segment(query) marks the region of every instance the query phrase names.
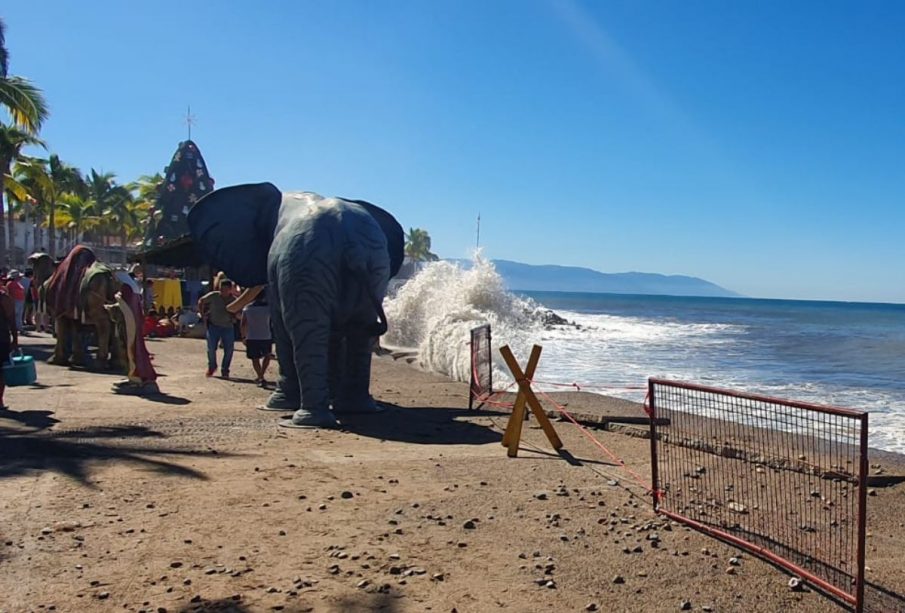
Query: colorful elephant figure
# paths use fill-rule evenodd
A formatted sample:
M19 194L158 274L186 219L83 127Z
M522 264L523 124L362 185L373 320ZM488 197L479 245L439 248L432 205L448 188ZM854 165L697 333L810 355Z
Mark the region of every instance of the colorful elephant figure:
M82 337L87 328L93 328L96 333L98 347L96 361L98 367L105 369L120 365L121 357L115 343L110 345L114 325L104 305L116 302L114 294L117 288L112 269L99 262L91 249L82 245L76 245L43 284L43 302L54 323L56 342L54 353L49 362L58 365L89 365L85 353L85 345ZM44 254L35 254L29 258L36 271L35 283L41 282L36 270L41 267L43 277L45 267ZM114 348L114 361L110 362L111 347Z
M193 240L207 261L242 286L251 287L266 284L279 366L278 384L264 408L295 411L292 419L281 425L300 427L332 427L338 424L335 414L379 411L369 392L372 340L387 330L382 304L390 277L397 273L403 259L404 233L399 223L386 211L368 202L322 197L312 193L281 193L273 184L263 183L222 188L205 196L195 204L187 216Z

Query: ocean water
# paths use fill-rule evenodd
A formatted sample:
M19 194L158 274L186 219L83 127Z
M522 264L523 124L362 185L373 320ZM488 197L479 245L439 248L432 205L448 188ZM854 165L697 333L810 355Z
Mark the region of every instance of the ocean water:
M655 376L797 400L870 411L870 446L905 453L905 305L726 298L709 298L549 292L508 292L490 263L480 261L467 272L445 261L429 265L388 300L386 309L390 323L389 344L418 348L423 367L465 382L469 377L468 330L483 323L491 323L494 349L508 343L523 363L534 342L544 347L536 378L547 390L566 389L553 384L576 384L584 390L641 401L648 376ZM549 309L579 326L544 327L543 312ZM509 381L498 352L494 351L496 388Z

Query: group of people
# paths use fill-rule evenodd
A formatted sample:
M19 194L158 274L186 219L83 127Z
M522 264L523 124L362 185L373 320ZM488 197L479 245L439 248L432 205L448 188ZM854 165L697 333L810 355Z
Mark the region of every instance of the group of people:
M153 305L145 317L143 333L145 337L151 337L164 338L177 335L186 335L192 327L201 321L193 309L185 308L178 310L171 306L164 310L158 311Z
M32 269L27 269L22 273L16 269L8 270L0 268L0 291L6 293L13 302L14 310L14 319L17 331L21 333L25 331L27 326L32 328L36 327L36 306L38 302L38 289L34 282L34 277ZM43 329L43 322L37 322L39 326Z
M257 294L250 303L240 308L242 293L236 285L221 273L214 281L214 289L200 297L197 306L198 313L206 325L207 355L206 377L213 377L218 369L217 350L222 347L223 355L219 366L221 379L229 379L235 343L237 339L245 343L247 358L251 360L256 377L254 382L261 387L267 387L266 373L273 356L273 344L270 317L270 310L267 300L266 288L253 288L245 291Z
M37 289L36 285L33 281L33 273L32 269L26 269L24 275L17 269L8 270L0 267L0 365L4 365L10 362L11 355L18 347L18 340L19 334L24 334L27 326L34 329L35 325L36 311L35 306L38 302ZM0 411L8 409L4 402L5 383L0 370Z

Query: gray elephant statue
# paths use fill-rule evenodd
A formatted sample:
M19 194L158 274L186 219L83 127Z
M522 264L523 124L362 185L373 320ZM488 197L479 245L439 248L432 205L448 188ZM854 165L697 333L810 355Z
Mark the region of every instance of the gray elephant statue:
M369 393L372 340L387 330L382 305L389 279L397 273L403 261L404 231L393 215L366 201L321 197L312 193L281 193L273 184L265 183L224 187L205 196L193 206L187 217L193 241L206 261L243 287L266 285L279 367L278 385L263 409L294 411L293 418L280 424L291 427L336 427L336 414L377 412L379 408Z

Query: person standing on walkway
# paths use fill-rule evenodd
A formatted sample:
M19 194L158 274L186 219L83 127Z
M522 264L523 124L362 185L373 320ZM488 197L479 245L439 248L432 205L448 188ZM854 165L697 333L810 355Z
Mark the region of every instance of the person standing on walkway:
M35 324L34 315L36 290L34 282L34 274L32 269L28 268L25 272L21 282L25 291L25 300L24 325L34 328Z
M15 323L15 309L13 301L6 291L0 291L0 364L5 364L9 362L11 354L18 346L18 328ZM5 391L5 381L3 377L2 369L0 369L0 411L8 410L3 400L3 396Z
M212 377L217 368L217 358L216 353L218 346L222 341L223 351L223 357L221 365L221 378L228 380L235 341L234 318L227 309L228 303L232 301L232 282L224 278L219 285L219 290L210 292L200 298L198 304L199 315L204 319L207 325L206 337L207 341L208 361L207 377Z
M21 275L18 270L12 269L8 275L9 280L7 284L7 291L14 304L14 311L15 325L18 332L21 332L23 328L25 300L25 290L20 280Z
M251 360L256 376L255 383L261 387L265 387L267 383L265 375L271 360L273 345L270 318L270 308L267 301L266 290L259 293L254 302L244 308L241 325L241 331L246 347L246 356Z

